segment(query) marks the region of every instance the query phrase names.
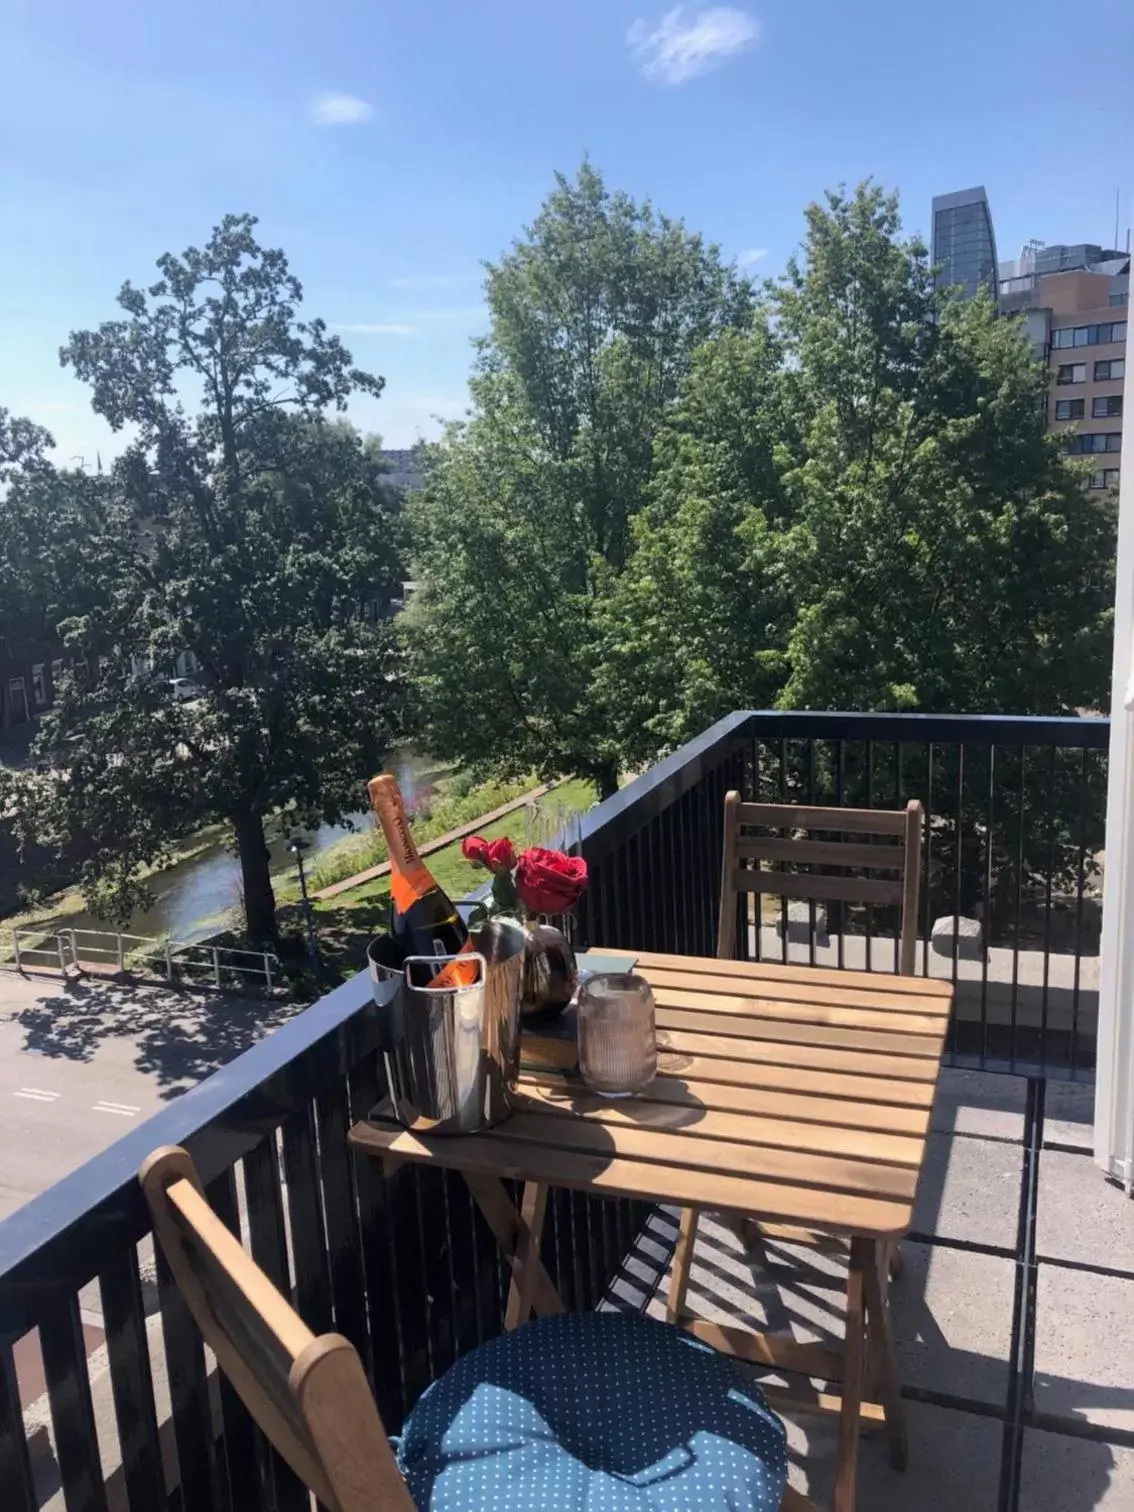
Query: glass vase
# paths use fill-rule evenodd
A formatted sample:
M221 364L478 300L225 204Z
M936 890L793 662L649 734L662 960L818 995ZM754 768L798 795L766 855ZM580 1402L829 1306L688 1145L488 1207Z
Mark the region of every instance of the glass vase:
M588 978L580 990L578 1014L579 1068L586 1085L603 1097L626 1097L645 1090L656 1076L657 1058L654 998L648 983L637 974L601 974Z

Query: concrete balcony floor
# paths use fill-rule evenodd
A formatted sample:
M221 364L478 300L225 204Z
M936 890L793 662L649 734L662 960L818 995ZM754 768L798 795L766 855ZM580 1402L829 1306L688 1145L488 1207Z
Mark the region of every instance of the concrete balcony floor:
M859 1507L869 1512L995 1512L1013 1435L1005 1429L1014 1382L1013 1319L1023 1250L1020 1229L1029 1140L1038 1151L1038 1180L1032 1189L1036 1269L1034 1304L1023 1286L1020 1326L1024 1342L1034 1340L1033 1405L1023 1431L1019 1506L1023 1512L1129 1512L1134 1506L1134 1203L1104 1178L1090 1157L1093 1089L1069 1084L1047 1083L1043 1108L1029 1114L1027 1081L1018 1077L946 1069L942 1074L913 1233L903 1245L904 1273L891 1289L908 1416L911 1465L903 1475L890 1469L883 1439L864 1436L860 1460ZM839 1342L842 1334L846 1255L769 1242L748 1251L732 1230L707 1213L700 1224L689 1296L690 1309L707 1318L795 1335L800 1341ZM618 1305L638 1306L662 1317L678 1210L657 1213L615 1290ZM835 1420L787 1413L793 1482L825 1509L830 1505L836 1434Z

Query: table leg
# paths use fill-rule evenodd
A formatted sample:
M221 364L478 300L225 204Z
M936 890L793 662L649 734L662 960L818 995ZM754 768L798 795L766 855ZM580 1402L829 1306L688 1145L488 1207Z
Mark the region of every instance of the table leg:
M528 1181L524 1187L520 1212L522 1228L513 1259L513 1277L507 1302L504 1327L509 1331L527 1320L532 1313L536 1267L540 1265L540 1247L548 1195L548 1185Z
M678 1323L682 1315L688 1286L699 1215L698 1208L689 1207L682 1210L678 1237L675 1248L672 1273L667 1301L666 1318L671 1323Z
M860 1410L862 1405L866 1338L864 1285L867 1269L874 1265L874 1246L870 1241L856 1238L852 1242L848 1277L842 1396L838 1431L834 1512L855 1512L860 1431Z
M871 1262L865 1264L864 1277L867 1326L877 1390L885 1411L891 1463L895 1469L904 1470L909 1459L905 1420L894 1342L888 1291L888 1264L893 1248L885 1243L872 1245L873 1253Z
M525 1213L518 1213L499 1178L466 1171L465 1181L512 1269L513 1283L508 1302L508 1315L512 1312L513 1298L518 1288L528 1296L524 1318L533 1310L539 1316L564 1313L566 1309L554 1284L540 1260L538 1236L533 1249L531 1241L536 1223L529 1224L529 1218L536 1219L541 1229L546 1205L547 1188L530 1182L524 1189ZM517 1297L517 1312L521 1304Z

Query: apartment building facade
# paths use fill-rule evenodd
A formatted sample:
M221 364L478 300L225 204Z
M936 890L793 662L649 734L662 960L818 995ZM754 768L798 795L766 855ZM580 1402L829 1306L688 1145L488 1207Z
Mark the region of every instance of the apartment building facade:
M999 307L1004 314L1021 316L1038 356L1050 373L1046 416L1053 431L1065 435L1071 452L1092 459L1088 487L1097 492L1117 488L1119 478L1127 336L1130 254L1089 245L1043 247L1033 244L1014 262L1001 264Z
M1126 305L1111 302L1114 279L1105 273L1075 271L1041 277L1038 281L1038 307L1048 316L1049 422L1055 433L1067 434L1070 451L1090 459L1092 466L1088 487L1099 492L1118 487L1123 425L1123 399L1127 337Z

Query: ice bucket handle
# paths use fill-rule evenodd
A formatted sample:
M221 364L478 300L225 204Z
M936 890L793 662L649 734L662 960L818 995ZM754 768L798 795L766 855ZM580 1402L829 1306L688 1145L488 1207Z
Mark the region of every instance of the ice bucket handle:
M483 987L487 977L487 959L478 952L466 951L457 956L407 956L403 964L406 986L417 992L431 992L439 994L449 994ZM463 963L475 964L478 968L477 974L472 982L434 987L429 984L450 962L458 959ZM413 980L417 968L421 968L418 981Z

